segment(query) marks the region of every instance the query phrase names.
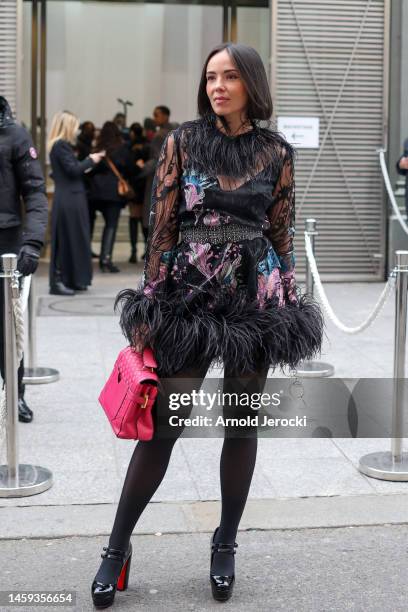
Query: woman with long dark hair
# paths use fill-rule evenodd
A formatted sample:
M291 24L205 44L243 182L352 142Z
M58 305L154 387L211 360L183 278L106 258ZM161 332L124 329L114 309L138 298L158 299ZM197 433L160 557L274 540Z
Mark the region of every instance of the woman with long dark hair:
M229 43L214 48L204 64L198 95L199 119L185 123L169 133L161 151L153 185L148 246L143 278L139 288L121 291L118 298L122 306L121 325L130 343L139 350L150 344L158 362L158 373L163 385L153 409L155 429L152 441L138 441L129 465L108 546L102 555L103 560L92 586L93 602L98 606L112 604L116 590L126 589L132 551L130 540L135 524L165 475L174 444L183 430L183 426L165 427L172 412L169 407L169 394L177 390L177 378L182 392L189 392L187 382L193 377L195 390L213 361L224 364L224 392L244 388L254 392L262 391L269 368L295 368L301 360L311 358L321 350L324 323L320 307L311 295L301 295L295 280L295 261L293 243L295 216L294 150L278 133L260 126L260 120L269 120L272 114L272 103L265 70L258 53L251 47ZM222 507L220 521L211 538L210 579L213 597L225 602L231 595L235 579L234 560L238 527L247 499L257 454L257 428L248 425L243 436L236 437L234 429L226 426L220 462L221 496ZM236 404L233 410L240 418L254 412L251 408ZM179 422L190 414L190 405L178 409ZM163 425L164 436L160 437L157 425Z
M117 228L122 208L127 204L126 199L118 193L118 179L114 172L109 165L108 159L114 164L121 175L127 180L131 180L133 175L133 167L130 152L124 141L117 125L111 121L106 121L103 126L97 140L96 151L106 150L106 159L90 173L90 185L89 198L94 208L101 211L105 222L102 237L99 262L101 271L115 273L120 271L118 267L113 264L112 257Z

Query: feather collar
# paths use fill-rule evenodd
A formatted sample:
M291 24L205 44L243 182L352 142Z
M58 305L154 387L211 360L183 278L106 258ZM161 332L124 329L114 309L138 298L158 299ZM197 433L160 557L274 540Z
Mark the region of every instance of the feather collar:
M284 138L281 134L268 128L261 128L257 122L252 122L253 129L234 136L227 135L216 126L214 114L206 117L184 123L177 128L181 147L184 153L184 166L188 169L195 169L215 177L219 175L228 176L234 178L253 178L265 170L265 177L276 177L288 157L293 159L295 152L293 148Z

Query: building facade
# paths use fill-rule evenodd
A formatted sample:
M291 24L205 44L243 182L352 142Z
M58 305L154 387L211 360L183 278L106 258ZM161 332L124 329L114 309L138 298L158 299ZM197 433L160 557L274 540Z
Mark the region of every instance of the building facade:
M130 99L129 119L142 121L156 104L167 104L172 110L171 120L180 122L195 116L196 92L203 61L210 49L225 39L252 45L259 51L269 75L275 110L273 119L298 148L296 172L296 247L299 273L303 273L305 264L303 234L305 219L311 216L317 220L319 234L316 240L316 255L323 280L383 280L387 272L388 206L381 174L377 150L386 147L391 179L396 180L395 163L408 132L408 0L263 0L180 2L127 3L35 0L0 0L0 91L10 99L20 120L29 126L37 123L40 131L35 133L40 149L44 147L46 126L54 112L67 107L83 119L92 119L98 126L120 109L116 98Z

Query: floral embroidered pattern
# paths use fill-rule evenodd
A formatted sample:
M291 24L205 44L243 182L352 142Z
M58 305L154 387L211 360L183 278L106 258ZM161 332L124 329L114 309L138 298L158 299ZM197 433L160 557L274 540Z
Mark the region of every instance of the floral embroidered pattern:
M240 266L241 262L241 254L238 257L232 260L228 260L218 267L216 272L217 274L217 280L224 285L234 289L237 287L237 283L236 272Z
M189 263L197 268L205 278L209 279L213 275L213 271L211 265L211 258L212 254L211 245L209 244L191 243L190 247L190 251L188 254L188 259Z
M231 215L223 214L216 210L212 210L206 213L205 213L202 219L203 224L207 226L212 226L210 227L218 226L224 224L228 224L231 220Z
M262 310L265 306L266 300L271 298L275 295L279 295L281 286L279 270L277 267L271 273L267 274L258 274L258 291L257 295L259 302L260 307Z
M149 222L149 240L143 279L143 293L151 298L165 293L170 289L183 289L192 299L196 292L208 291L216 293L217 287L232 290L248 282L248 292L257 297L262 308L270 298L278 296L280 307L289 302L296 303L295 262L293 243L295 231L295 188L293 172L293 159L290 150L284 148L280 150L280 166L273 182L269 173L258 172L246 183L251 183L251 188L223 191L215 178L184 164L189 149L183 150L181 145L182 139L182 126L169 133L163 145L156 171L152 191L152 203ZM229 223L251 225L258 228L262 226L265 238L269 240L270 246L259 259L260 250L256 254L240 248L243 243L226 243L219 245L192 243L178 243L180 227L202 224L210 228ZM263 249L266 244L253 241L254 248ZM168 286L168 276L172 280Z
M194 212L195 216L195 225L197 224L203 213L202 207L205 195L205 189L212 185L216 184L216 182L201 174L191 172L189 175L183 174L184 194L186 205L186 210Z

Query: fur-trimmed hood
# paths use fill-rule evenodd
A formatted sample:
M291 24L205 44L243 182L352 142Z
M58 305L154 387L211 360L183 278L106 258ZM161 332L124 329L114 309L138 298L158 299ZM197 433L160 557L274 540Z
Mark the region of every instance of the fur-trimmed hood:
M2 96L0 96L0 128L6 127L10 125L14 125L15 123L10 106L7 100Z

